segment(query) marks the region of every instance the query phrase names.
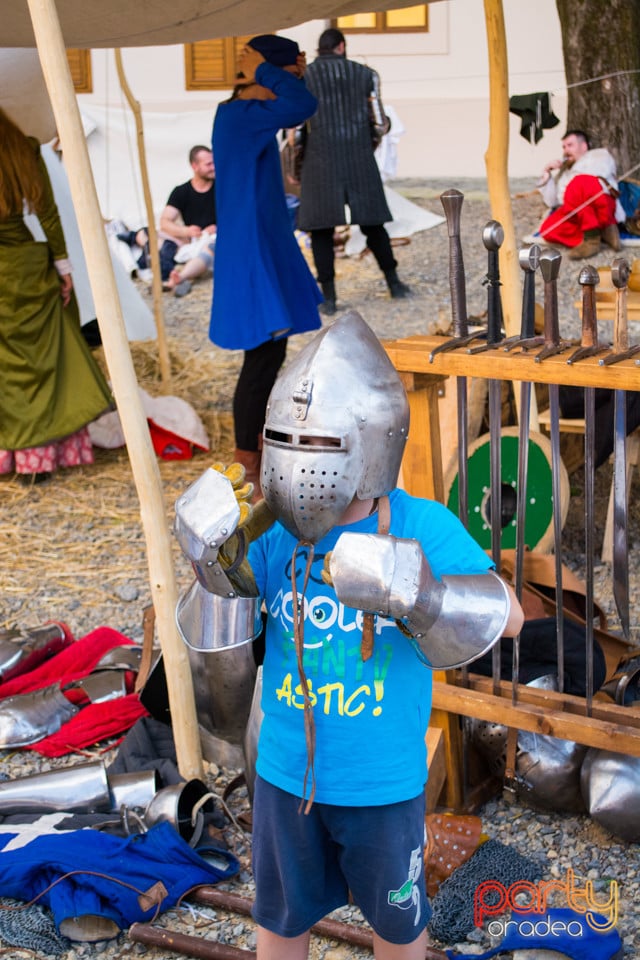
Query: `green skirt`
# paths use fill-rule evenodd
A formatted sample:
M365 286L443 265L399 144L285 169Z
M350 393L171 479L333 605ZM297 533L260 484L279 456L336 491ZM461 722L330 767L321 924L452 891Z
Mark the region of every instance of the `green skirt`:
M48 244L31 241L18 242L15 231L3 230L0 224L0 414L0 449L17 450L42 445L73 433L113 406L110 390L82 335L76 301L73 295L69 307L63 308L58 276L52 263Z

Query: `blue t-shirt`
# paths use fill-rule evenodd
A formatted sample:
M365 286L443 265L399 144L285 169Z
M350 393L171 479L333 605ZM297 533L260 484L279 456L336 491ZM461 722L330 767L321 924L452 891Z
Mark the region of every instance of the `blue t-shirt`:
M316 729L314 762L317 802L349 806L395 803L417 796L424 787L427 771L425 737L431 709L432 672L419 660L411 643L390 619L375 617L373 656L364 663L360 655L363 613L343 605L320 577L325 557L343 532L376 533L378 520L376 513L356 523L335 528L315 546L313 565L305 593L304 662ZM249 559L268 613L263 679L262 707L264 714L258 748L257 773L268 782L301 797L307 761L303 706L294 640L291 571L296 540L278 522L250 547ZM438 502L413 498L398 489L390 494L392 536L418 539L435 575L483 573L492 566L489 558L450 511ZM298 550L296 585L300 593L307 554L302 547Z

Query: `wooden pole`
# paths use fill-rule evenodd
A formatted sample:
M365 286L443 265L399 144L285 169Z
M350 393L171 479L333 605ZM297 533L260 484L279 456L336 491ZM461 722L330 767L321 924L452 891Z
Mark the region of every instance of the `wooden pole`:
M54 0L28 0L37 47L68 169L72 196L86 259L106 359L125 437L139 500L147 551L151 589L166 672L174 738L180 772L187 779L202 778L203 770L191 672L186 650L178 635L175 620L177 590L171 558L171 547L160 476L132 362L84 134L67 61L64 42Z
M502 0L484 0L488 52L490 96L489 119L489 142L485 157L488 187L492 215L504 228L504 242L499 251L504 323L507 336L515 336L520 332L521 308L521 273L518 260L508 174L509 121L508 64L505 27ZM537 409L534 395L531 401L530 429L537 429ZM514 394L517 408L519 413L520 390L514 383Z
M162 281L160 267L158 238L147 167L142 114L139 102L135 99L127 80L124 70L121 51L117 47L114 51L116 66L120 84L133 114L136 128L139 163L146 211L152 274L152 289L154 316L156 327L160 370L163 383L168 384L171 378L170 364L162 306Z

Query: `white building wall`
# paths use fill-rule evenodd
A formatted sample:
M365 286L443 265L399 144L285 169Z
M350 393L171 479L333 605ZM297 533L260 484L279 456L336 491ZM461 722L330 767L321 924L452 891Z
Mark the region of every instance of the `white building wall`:
M488 145L489 103L488 56L483 0L441 0L430 6L430 32L398 35L348 35L348 55L372 66L381 76L383 101L394 107L406 130L399 145L398 178L484 177L484 155ZM143 111L147 159L155 210L160 211L172 186L189 178L188 149L197 142L209 143L215 106L229 95L224 91L185 91L183 46L166 47L126 49L122 52L126 77ZM534 147L519 135L520 119L510 115L509 175L535 179L547 159L558 155L566 117L566 98L560 27L554 0L538 0L533 8L519 0L503 0L507 37L510 95L545 91L553 94L553 109L561 122ZM97 126L88 141L104 216L119 217L134 225L145 218L138 176L135 129L118 83L112 51L92 51L94 93L77 97L84 116ZM287 31L313 59L324 21L313 21Z

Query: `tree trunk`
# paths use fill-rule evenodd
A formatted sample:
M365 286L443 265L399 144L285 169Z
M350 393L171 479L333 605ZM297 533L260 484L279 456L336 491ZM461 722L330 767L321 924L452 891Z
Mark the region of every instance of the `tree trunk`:
M568 88L568 129L581 129L588 133L593 147L607 147L617 161L619 179L628 174L631 178L640 179L640 125L637 119L640 115L640 0L560 0L556 1L561 26L565 71Z

